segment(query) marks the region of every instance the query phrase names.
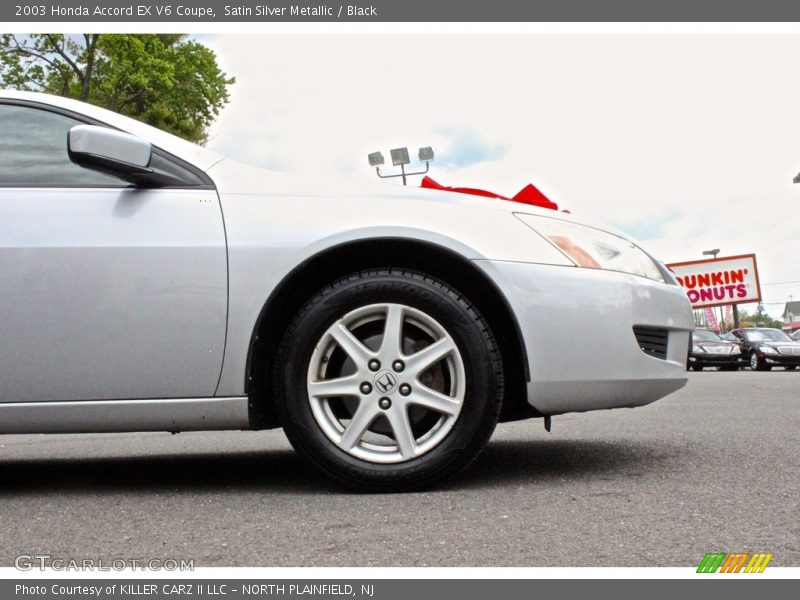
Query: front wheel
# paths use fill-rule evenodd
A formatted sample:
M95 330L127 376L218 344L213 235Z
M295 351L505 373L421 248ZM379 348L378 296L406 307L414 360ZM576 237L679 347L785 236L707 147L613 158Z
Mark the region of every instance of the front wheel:
M754 350L750 355L750 364L751 370L756 371L770 371L772 366L765 364L764 360L759 358L757 353Z
M346 277L321 290L296 315L283 338L273 374L275 396L283 427L293 447L323 472L355 488L370 491L394 491L412 489L436 483L466 467L486 444L497 422L503 394L503 372L498 346L488 325L467 299L444 283L418 272L392 269L363 272Z

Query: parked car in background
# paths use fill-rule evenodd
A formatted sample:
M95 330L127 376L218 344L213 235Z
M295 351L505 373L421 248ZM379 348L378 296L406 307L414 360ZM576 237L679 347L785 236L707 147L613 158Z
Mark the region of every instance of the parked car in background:
M782 366L789 370L795 369L800 363L800 342L794 341L785 333L778 329L766 328L733 329L730 334L740 342L743 354L747 357L751 370L769 371L773 366Z
M689 354L687 361L687 368L699 371L706 367L717 367L721 370L728 371L735 371L747 364L747 360L742 352L740 345L733 341L724 340L715 332L707 330L696 330L692 333Z

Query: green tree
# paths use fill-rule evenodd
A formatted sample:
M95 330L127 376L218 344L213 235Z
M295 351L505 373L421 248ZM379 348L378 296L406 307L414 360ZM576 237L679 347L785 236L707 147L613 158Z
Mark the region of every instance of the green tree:
M182 34L87 34L79 35L37 34L25 35L1 34L0 39L0 87L50 93L85 101L137 119L195 142L206 142L209 127L229 98L228 87L236 81L221 71L212 50Z
M763 327L781 329L783 325L783 320L773 318L763 311L763 308L759 307L757 311L751 314L740 310L739 320L742 325L745 326L759 327Z

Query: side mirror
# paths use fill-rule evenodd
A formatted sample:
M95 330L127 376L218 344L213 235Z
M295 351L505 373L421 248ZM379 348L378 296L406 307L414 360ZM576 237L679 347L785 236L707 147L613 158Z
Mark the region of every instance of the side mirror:
M78 125L70 129L67 142L69 158L77 165L113 176L136 185L146 182L154 173L150 166L152 154L152 147L150 143L135 136L109 128L89 125Z

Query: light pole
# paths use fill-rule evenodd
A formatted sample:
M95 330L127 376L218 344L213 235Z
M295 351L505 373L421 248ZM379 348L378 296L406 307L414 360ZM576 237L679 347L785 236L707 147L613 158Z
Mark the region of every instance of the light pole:
M425 163L425 170L416 172L406 172L404 167L412 162L410 161L408 149L404 147L390 150L393 166L400 166L402 172L398 174L386 175L381 174L380 168L384 163L384 158L381 152L373 152L368 155L369 165L376 168L377 175L381 178L385 178L402 177L403 185L407 184L407 176L416 175L425 175L429 170L429 164L434 158L434 153L431 147L425 147L419 148L418 155L419 161Z

